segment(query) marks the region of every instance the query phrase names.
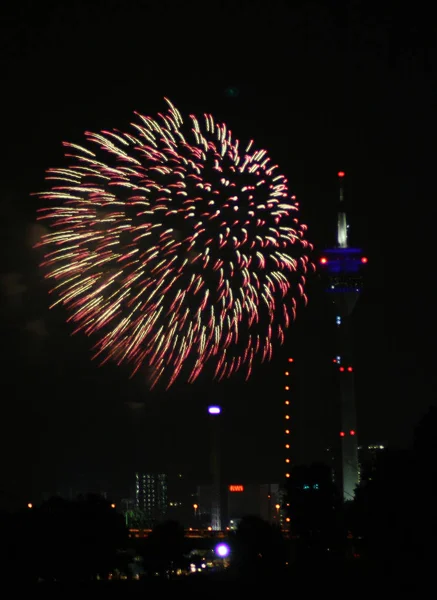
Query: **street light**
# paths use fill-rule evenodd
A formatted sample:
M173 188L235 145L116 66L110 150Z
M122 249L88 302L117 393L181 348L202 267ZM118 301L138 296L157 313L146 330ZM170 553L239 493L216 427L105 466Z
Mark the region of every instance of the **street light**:
M215 551L218 556L222 558L226 558L229 555L230 551L228 544L221 543L216 546Z
M280 507L281 507L279 503L278 502L275 506L276 510L276 517L278 521L279 519L279 515Z
M194 514L195 517L197 517L197 511L199 507L198 504L194 503L196 504L193 504Z

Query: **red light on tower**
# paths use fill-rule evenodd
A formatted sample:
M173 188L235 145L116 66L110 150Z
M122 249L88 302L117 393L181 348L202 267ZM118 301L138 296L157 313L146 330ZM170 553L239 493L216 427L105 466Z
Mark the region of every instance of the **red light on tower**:
M344 372L344 367L339 367L339 371L342 372Z
M366 264L368 262L368 258L366 257L362 257L361 259L361 263Z
M348 372L353 372L353 368L350 366L347 368Z
M288 362L290 363L294 362L294 359L292 358L288 358Z
M350 430L350 435L353 436L354 436L356 432L354 430Z
M344 178L345 174L345 172L341 171L338 172L338 177L340 178Z
M340 433L340 437L345 437L345 432L341 431Z
M326 257L322 257L320 260L321 265L322 264L326 264L328 263L328 259Z

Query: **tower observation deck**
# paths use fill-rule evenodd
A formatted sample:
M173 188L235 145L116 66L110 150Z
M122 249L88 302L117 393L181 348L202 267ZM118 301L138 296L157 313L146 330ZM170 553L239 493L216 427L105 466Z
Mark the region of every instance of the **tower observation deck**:
M359 483L360 477L358 454L358 428L357 424L352 343L351 318L362 288L363 275L368 259L364 256L361 248L348 246L348 228L343 185L345 173L339 171L339 201L337 227L337 243L336 247L325 250L319 261L321 269L325 275L327 284L326 291L336 308L337 346L333 360L333 364L338 373L341 405L341 429L339 433L341 440L341 471L343 500L348 501L354 498L356 488Z

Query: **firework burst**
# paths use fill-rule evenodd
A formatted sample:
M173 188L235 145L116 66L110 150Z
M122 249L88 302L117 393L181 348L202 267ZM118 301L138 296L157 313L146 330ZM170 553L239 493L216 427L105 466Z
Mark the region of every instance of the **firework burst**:
M36 194L48 204L38 210L38 218L50 228L37 245L45 249L43 268L53 284L54 304L64 304L75 329L95 338L94 357L130 364L132 375L142 367L149 368L151 388L162 378L169 388L182 372L193 383L207 363L213 364L215 378L222 379L243 368L249 378L255 355L263 361L271 358L273 338L283 342L284 332L296 312L296 297L303 296L311 246L305 239L306 226L298 222L298 205L288 193L287 181L263 150L256 150L251 140L242 151L225 124L216 123L211 115L205 114L201 121L192 115L186 127L179 111L166 99L169 109L155 119L135 113L138 119L129 133L113 130L86 134L87 146L64 143L70 166L48 170L47 179L54 182L50 191Z

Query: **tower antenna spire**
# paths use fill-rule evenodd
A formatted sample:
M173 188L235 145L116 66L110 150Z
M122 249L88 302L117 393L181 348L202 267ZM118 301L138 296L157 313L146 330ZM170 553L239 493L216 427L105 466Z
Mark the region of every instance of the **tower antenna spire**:
M348 229L346 212L344 198L344 193L343 182L345 174L342 170L338 172L339 184L339 206L338 210L337 231L337 242L338 248L348 248L348 238L347 240Z

